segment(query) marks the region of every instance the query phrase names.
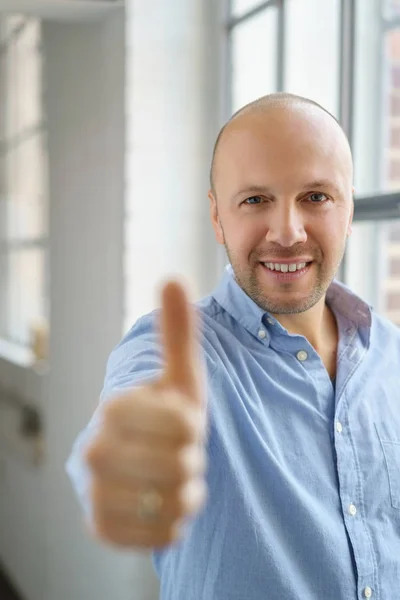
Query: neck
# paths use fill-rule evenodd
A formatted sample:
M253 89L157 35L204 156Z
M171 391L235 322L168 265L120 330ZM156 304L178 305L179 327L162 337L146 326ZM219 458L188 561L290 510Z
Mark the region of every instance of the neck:
M294 314L274 314L274 316L281 325L290 333L304 336L319 354L323 353L329 348L333 347L336 350L338 339L338 334L336 320L331 310L325 302L325 296L319 302L306 312Z

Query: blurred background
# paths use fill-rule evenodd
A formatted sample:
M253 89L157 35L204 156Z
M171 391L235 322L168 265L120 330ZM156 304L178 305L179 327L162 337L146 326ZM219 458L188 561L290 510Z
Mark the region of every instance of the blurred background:
M356 208L354 229L339 277L385 316L400 325L400 0L145 0L0 0L0 569L6 578L0 585L0 600L102 600L157 600L159 586L148 554L117 551L94 542L84 530L81 512L63 467L74 439L88 421L97 404L109 352L138 317L156 307L160 282L168 275L184 275L196 300L212 291L227 261L223 249L216 245L209 220L208 177L212 147L219 128L239 107L263 94L283 90L311 97L337 116L351 141L355 163Z

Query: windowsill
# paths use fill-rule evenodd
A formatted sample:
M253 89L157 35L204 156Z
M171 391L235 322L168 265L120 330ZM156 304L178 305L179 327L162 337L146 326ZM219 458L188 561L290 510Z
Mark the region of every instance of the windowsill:
M0 357L19 366L30 368L34 364L34 359L33 354L30 348L22 346L0 338Z
M32 369L40 373L47 372L47 362L43 361L39 364L35 359L34 354L30 348L0 338L0 358L17 366L28 369Z

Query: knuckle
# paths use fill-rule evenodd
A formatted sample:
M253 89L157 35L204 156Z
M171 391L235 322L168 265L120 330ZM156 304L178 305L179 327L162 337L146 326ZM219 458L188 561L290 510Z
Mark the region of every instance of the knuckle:
M196 418L192 410L184 409L176 409L175 417L178 430L181 435L185 440L190 441L195 439L198 435L198 426L196 422Z
M173 515L175 519L180 519L186 516L187 516L189 506L186 498L182 491L180 490L177 494L174 504Z
M206 496L206 483L200 479L194 479L178 487L172 501L171 515L176 519L182 519L198 511L203 504Z
M186 493L187 513L192 514L198 511L204 504L205 499L207 494L207 488L206 483L203 479L199 478L193 480L187 488Z
M194 475L203 475L206 473L208 465L208 461L207 454L205 448L201 447L196 447L195 458L195 464Z
M85 457L87 463L90 467L95 468L101 465L104 459L105 453L105 445L103 439L99 437L87 448Z
M102 416L104 423L106 426L118 419L121 412L121 408L122 400L121 396L115 396L112 398L102 406Z
M191 474L193 469L192 464L192 459L190 453L190 449L189 451L186 447L179 450L178 455L175 461L175 476L178 481L184 481L189 478Z
M205 505L206 502L208 497L208 490L207 485L205 481L201 481L199 485L198 495L196 505L194 510L198 510Z
M176 406L169 407L171 418L173 420L175 428L178 434L182 435L186 433L189 429L190 424L188 422L187 411L181 407Z
M131 410L134 405L138 404L145 394L147 393L145 387L138 387L140 388L130 389L117 393L102 405L102 416L105 426L107 427L124 421L127 410Z
M204 473L206 465L206 459L204 450L194 445L189 445L179 449L175 467L176 475L179 481L186 480L195 475Z

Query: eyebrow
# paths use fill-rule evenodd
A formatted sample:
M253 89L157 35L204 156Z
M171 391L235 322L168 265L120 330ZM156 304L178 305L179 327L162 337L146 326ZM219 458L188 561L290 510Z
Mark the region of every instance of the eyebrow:
M319 188L330 189L338 194L340 193L338 187L330 181L322 179L317 179L319 180L314 180L307 183L302 187L301 191L305 191L309 189L314 189ZM243 194L250 193L257 193L261 194L266 193L272 195L274 195L271 189L266 186L254 185L250 185L241 189L234 197L237 197Z

